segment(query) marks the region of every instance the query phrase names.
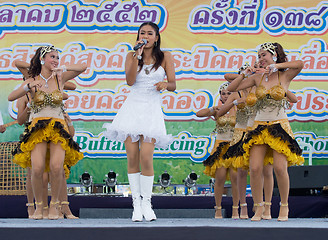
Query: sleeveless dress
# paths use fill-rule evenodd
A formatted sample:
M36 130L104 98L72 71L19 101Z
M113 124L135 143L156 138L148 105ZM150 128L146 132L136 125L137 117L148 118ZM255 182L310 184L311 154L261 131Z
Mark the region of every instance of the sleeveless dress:
M103 133L104 136L109 139L124 142L129 137L135 142L139 141L141 135L143 137L145 142L152 142L153 138L155 141L155 147L160 148L166 148L173 140L172 135L167 135L161 104L160 92L156 90L155 84L164 80L165 74L164 68L160 66L157 70L151 69L152 65L144 65L140 72L138 72L135 83L131 86L129 95L119 110L112 123L105 123L102 127L107 129ZM150 71L147 75L146 72Z
M65 151L65 157L63 166L66 178L68 178L70 171L69 172L70 167L76 164L79 160L83 159L83 153L80 152L80 147L73 139L68 130L68 127L64 119L63 112L62 93L60 92L58 80L57 83L57 89L50 93L42 91L36 91L31 103L31 112L29 118L30 122L24 132L19 143L19 145L13 152L14 157L13 162L24 168L31 167L31 152L34 148L36 144L43 142L52 142L56 144L60 142L61 146ZM50 165L50 158L49 151L47 151L46 160L45 171L49 172L50 170L49 163Z
M241 167L248 169L249 167L249 158L250 150L253 145L258 145L265 144L269 146L269 151L264 162L264 164L272 163L272 156L270 152L273 150L286 156L288 166L296 165L300 165L304 163L304 159L302 156L302 151L295 139L286 114L285 111L285 107L287 102L286 97L286 93L281 85L278 71L278 79L279 83L268 90L262 85L263 75L260 84L257 88L255 93L257 100L255 107L256 109L256 114L252 130L250 130L245 138L243 146L244 152L244 162Z

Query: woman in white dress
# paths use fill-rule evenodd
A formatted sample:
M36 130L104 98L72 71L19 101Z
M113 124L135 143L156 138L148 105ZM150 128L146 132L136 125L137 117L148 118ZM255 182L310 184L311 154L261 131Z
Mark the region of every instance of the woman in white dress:
M151 206L151 198L154 178L153 159L154 147L165 148L173 141L172 136L168 135L167 136L161 104L160 92L165 90L172 91L176 90L176 84L173 58L170 52L162 52L160 48L161 40L158 26L151 22L145 22L139 27L137 38L136 45L147 42L133 53L131 52L127 54L125 65L126 79L127 84L131 86L129 95L111 124L105 123L104 128L108 129L103 133L107 138L124 142L126 150L128 163L128 177L132 195L133 207L132 221L142 221L143 217L148 221L156 220L156 216ZM163 81L166 74L167 81Z

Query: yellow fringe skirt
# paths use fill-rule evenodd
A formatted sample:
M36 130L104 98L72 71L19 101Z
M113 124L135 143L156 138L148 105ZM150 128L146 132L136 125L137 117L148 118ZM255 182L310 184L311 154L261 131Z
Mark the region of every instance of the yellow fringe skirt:
M236 163L235 166L247 169L249 168L249 160L250 150L253 145L269 145L269 150L266 154L264 161L264 164L273 164L273 151L280 153L285 155L289 166L296 165L300 165L304 163L304 159L302 156L302 150L295 139L290 126L288 119L281 119L283 120L271 121L255 121L254 126L254 130L248 132L244 140L243 147L244 152L243 157L243 161Z
M13 153L14 157L13 162L19 165L24 168L28 167L32 167L31 162L31 152L34 148L36 144L43 142L51 142L56 144L60 141L61 146L65 151L64 167L66 179L67 177L68 179L70 171L69 172L70 167L75 165L79 160L83 159L83 153L80 152L80 148L78 144L74 141L72 137L68 132L68 128L66 123L63 119L49 118L35 118L28 127L21 139L19 144L17 148ZM50 172L50 156L49 151L47 151L45 171Z
M219 168L224 167L226 168L230 168L231 164L222 158L225 153L229 147L229 143L228 141L220 140L216 140L210 156L204 161L203 160L203 164L205 167L204 174L205 174L213 178L215 178L215 173L218 167Z

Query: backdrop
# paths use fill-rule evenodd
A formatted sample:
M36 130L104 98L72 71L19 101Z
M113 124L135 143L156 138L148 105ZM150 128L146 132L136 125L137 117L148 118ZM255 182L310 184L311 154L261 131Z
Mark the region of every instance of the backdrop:
M244 62L252 64L256 60L258 45L268 41L281 43L288 55L289 60L302 59L305 64L304 69L293 81L290 88L298 96L298 102L287 113L297 140L310 144L313 154L313 164L328 164L327 120L327 80L328 72L327 27L328 1L306 0L238 0L155 0L117 0L91 1L87 0L61 1L20 1L0 2L0 89L1 93L0 110L4 124L13 121L17 115L16 102L7 102L7 95L22 82L22 76L13 65L13 61L17 59L29 62L38 46L53 44L60 50L60 65L85 62L88 66L88 70L74 80L77 85L77 90L68 92L68 112L73 120L76 131L75 139L80 144L85 157L73 168L69 183L77 183L81 174L86 170L93 176L96 183L102 183L106 173L111 169L118 173L118 182L127 182L125 149L122 143L106 140L103 136L103 123L112 121L128 94L130 88L125 84L124 63L126 55L134 46L137 30L143 21L153 21L159 25L161 33L163 49L171 52L174 58L177 82L177 91L162 93L162 104L166 122L167 131L175 136L174 142L166 149L156 149L154 162L155 172L155 179L166 169L173 177L171 182L181 184L183 179L193 170L200 175L199 183L208 183L209 178L203 174L202 160L208 156L213 144L213 138L210 134L216 125L212 119L196 118L195 113L200 109L218 104L217 88L223 81L224 73L235 73ZM0 141L17 141L23 130L23 126L13 125L0 135ZM304 149L304 157L308 157L310 147Z

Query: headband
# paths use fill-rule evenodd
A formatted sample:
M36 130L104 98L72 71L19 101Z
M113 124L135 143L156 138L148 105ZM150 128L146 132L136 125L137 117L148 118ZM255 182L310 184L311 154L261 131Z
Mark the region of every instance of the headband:
M229 85L229 82L225 82L223 83L219 86L218 92L220 93L222 90L226 90Z
M276 46L274 46L271 42L267 42L260 45L260 50L263 50L268 51L273 55L277 54L276 53Z
M58 52L58 51L53 45L49 46L51 45L42 47L41 51L40 52L40 57L43 58L47 52L48 53L54 51Z

